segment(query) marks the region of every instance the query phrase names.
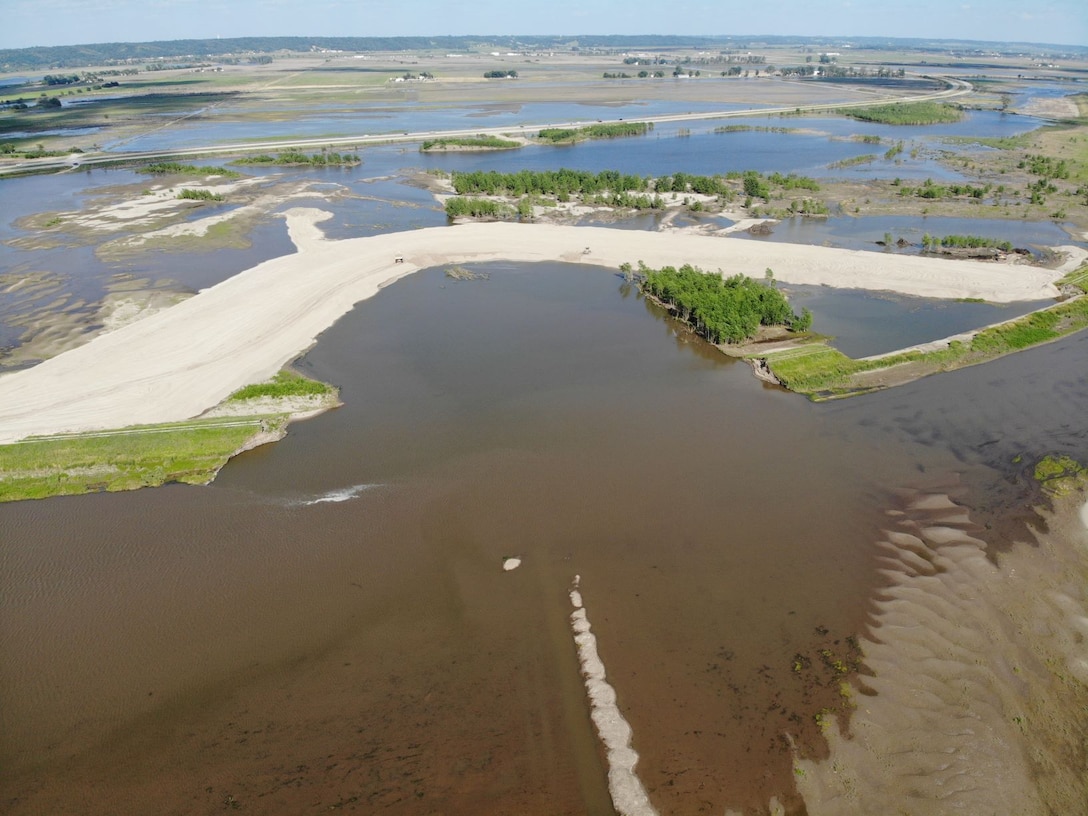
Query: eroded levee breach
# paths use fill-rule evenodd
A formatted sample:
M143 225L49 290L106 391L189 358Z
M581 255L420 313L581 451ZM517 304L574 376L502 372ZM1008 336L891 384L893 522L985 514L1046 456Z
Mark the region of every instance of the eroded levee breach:
M1037 814L1082 812L1088 799L1088 778L1083 774L1088 760L1088 665L1086 595L1088 588L1088 535L1074 510L1050 517L1050 530L993 556L965 509L940 492L904 494L903 505L879 546L881 568L889 584L876 600L869 632L862 642L866 668L857 682L856 709L845 735L832 720L827 734L831 752L826 761L797 761L797 782L810 814L924 813L929 814Z

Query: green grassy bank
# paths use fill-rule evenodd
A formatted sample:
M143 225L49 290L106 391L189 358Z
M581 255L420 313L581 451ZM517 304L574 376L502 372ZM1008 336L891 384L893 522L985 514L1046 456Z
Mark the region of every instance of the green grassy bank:
M768 369L785 387L818 401L860 394L913 380L930 374L979 364L1013 352L1058 339L1088 327L1088 297L1081 296L998 325L979 330L968 341L952 341L945 347L928 350L915 349L869 359L854 359L823 343L814 343L771 353L750 355L751 359L764 359ZM1062 282L1083 290L1088 286L1088 267L1083 267L1065 278Z
M299 400L308 400L307 407L333 407L338 397L334 387L285 371L269 382L245 387L229 397L224 404L238 404L241 415L225 415L179 422L46 437L34 437L12 444L0 446L0 502L137 489L171 483L203 484L211 481L232 456L255 445L282 438ZM247 403L252 403L252 412L245 410Z

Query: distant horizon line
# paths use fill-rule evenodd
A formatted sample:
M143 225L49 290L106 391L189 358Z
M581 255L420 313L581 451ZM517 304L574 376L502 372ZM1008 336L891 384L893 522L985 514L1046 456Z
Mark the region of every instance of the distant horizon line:
M475 41L479 43L521 41L528 43L594 41L623 41L629 44L642 41L648 44L656 42L677 46L734 40L765 41L769 44L781 44L791 42L831 42L842 44L852 42L880 42L930 44L953 44L987 46L998 45L1007 47L1026 46L1065 49L1088 54L1088 46L1068 43L1023 41L1019 40L980 40L951 37L927 37L883 35L854 35L844 34L824 35L766 34L598 34L590 33L560 34L475 34L369 35L245 35L229 36L217 35L199 38L189 37L165 40L122 40L46 45L0 47L0 53L103 46L123 46L162 45L176 43L225 43L248 40L277 40L318 43L325 41L346 43L352 41L364 42L427 41L437 44L454 42Z

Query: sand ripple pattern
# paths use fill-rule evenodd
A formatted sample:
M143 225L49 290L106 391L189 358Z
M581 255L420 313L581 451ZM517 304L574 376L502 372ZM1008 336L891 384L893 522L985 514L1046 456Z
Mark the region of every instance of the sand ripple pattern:
M876 601L871 629L862 645L869 674L860 678L856 711L845 736L834 723L829 730L830 758L821 762L798 761L798 784L811 814L1033 814L1082 812L1088 791L1083 775L1086 733L1084 639L1076 637L1076 624L1085 619L1086 531L1076 523L1040 536L1035 547L1022 543L992 559L964 509L942 494L905 494L905 511L895 511L898 522L878 545L880 566L889 583Z

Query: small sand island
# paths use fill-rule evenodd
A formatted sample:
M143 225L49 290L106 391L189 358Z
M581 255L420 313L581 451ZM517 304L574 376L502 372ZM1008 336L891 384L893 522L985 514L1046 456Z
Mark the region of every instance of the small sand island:
M329 213L298 207L284 214L297 253L264 262L165 310L116 329L34 367L0 377L0 444L9 445L28 438L98 434L144 426L217 418L225 409L214 410L247 385L267 382L315 343L319 335L358 303L403 276L432 266L505 260L521 262L560 261L619 269L637 263L659 268L681 262L703 270L760 279L770 267L779 280L790 283L889 291L931 298L976 298L998 303L1058 297L1057 282L1083 260L1084 250L1064 248L1070 260L1060 269L903 255L877 256L872 253L823 247L733 240L726 237L680 232L659 233L546 224L472 223L337 241L326 240L318 225ZM251 428L232 437L217 466L194 470L191 481L208 481L232 453L281 437L286 420L336 405L335 394L314 394L304 403L264 404L250 411ZM788 346L778 352L784 360L840 358L849 360L827 346ZM793 370L763 349L757 353L777 379L792 386ZM1062 314L1064 330L1085 319L1082 298L1055 307L1077 306L1072 316ZM67 476L41 495L64 492ZM142 483L180 479L165 472ZM293 400L300 396L289 388L279 396Z

